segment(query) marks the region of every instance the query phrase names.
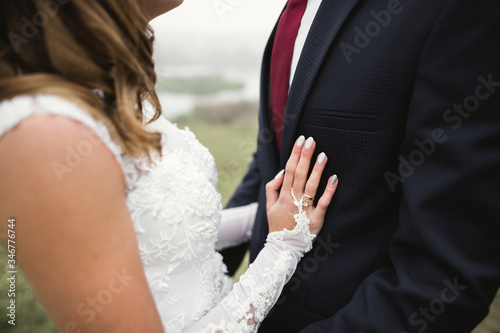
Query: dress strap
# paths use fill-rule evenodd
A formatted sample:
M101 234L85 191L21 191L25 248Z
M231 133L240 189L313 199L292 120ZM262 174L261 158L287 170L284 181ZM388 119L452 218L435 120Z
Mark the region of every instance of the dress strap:
M138 177L138 172L135 165L134 160L125 155L122 150L120 145L112 139L105 124L96 120L86 111L74 103L58 96L41 94L33 96L20 96L0 103L0 138L5 133L12 129L23 120L33 115L42 114L51 114L63 116L79 122L86 126L95 133L111 152L121 167L125 177L127 188L127 192L131 190Z

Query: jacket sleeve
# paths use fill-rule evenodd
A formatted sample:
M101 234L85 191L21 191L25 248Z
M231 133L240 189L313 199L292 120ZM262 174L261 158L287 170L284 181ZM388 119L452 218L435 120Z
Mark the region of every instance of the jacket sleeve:
M472 1L468 0L452 0L445 4L429 35L417 70L411 104L409 108L405 138L401 150L399 172L389 177L389 184L402 191L398 225L390 243L390 264L372 273L357 290L349 303L332 317L312 324L301 331L306 333L317 332L427 332L469 332L487 315L489 307L500 285L500 199L500 44L498 40L500 32L500 2L493 0Z
M258 153L256 152L247 172L243 180L226 206L226 208L232 208L247 205L258 201L259 197L259 190L261 182L260 172L257 163ZM249 247L249 242L247 242L235 247L230 247L220 252L227 267L229 275L234 275Z

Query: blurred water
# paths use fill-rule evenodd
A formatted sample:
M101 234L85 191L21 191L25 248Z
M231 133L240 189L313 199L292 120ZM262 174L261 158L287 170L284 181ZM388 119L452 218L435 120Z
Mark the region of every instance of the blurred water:
M257 69L253 72L232 70L222 71L215 71L211 68L206 66L179 66L172 68L166 68L158 73L162 76L184 77L209 76L220 76L227 80L231 81L242 82L245 88L238 90L234 90L222 91L214 94L206 95L180 94L167 92L159 92L159 98L163 108L163 114L168 120L173 120L180 115L188 113L192 111L196 105L217 104L228 102L235 102L243 100L250 101L258 100L259 92L259 73Z

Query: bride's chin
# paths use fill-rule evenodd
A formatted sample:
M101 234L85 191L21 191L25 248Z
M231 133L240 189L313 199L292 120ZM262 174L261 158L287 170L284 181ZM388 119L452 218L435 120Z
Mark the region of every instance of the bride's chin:
M178 7L182 4L183 4L184 0L174 0L170 1L172 5L172 7L167 11L169 11Z
M139 5L144 14L150 21L157 17L170 11L176 8L182 4L185 0L138 0Z

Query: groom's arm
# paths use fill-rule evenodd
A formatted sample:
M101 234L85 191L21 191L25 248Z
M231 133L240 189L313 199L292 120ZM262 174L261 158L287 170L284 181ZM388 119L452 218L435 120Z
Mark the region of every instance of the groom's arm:
M418 161L424 152L425 161L402 179L402 198L399 215L399 223L390 243L390 264L377 270L366 279L353 296L350 302L333 317L308 326L301 332L370 332L374 333L401 332L470 332L486 315L500 283L500 156L500 45L498 38L500 31L500 4L497 0L479 1L453 0L445 5L430 34L417 71L412 100L409 111L405 141L402 147L402 156L407 161ZM426 152L414 144L415 139L426 142Z
M247 173L241 183L236 190L234 194L226 206L226 208L232 208L250 204L258 201L258 197L261 180L260 174L257 162L258 154L256 151L253 161L250 164ZM228 269L228 274L232 276L238 268L249 246L249 241L243 244L235 247L228 248L220 252Z

